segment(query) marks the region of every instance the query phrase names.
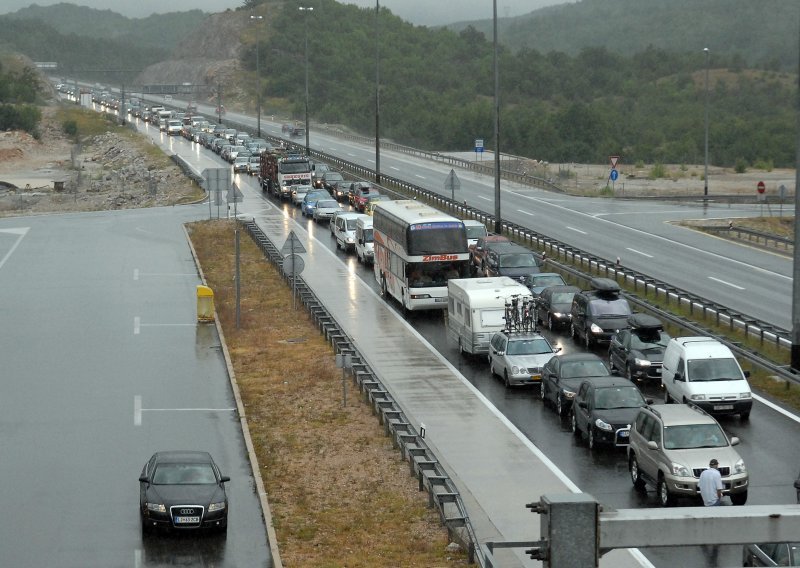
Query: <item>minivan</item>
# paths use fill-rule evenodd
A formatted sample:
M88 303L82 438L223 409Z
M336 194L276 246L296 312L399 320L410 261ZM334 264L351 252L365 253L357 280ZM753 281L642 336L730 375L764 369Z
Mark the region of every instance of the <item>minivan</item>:
M374 262L373 220L372 217L365 215L360 215L356 222L355 248L358 261L365 264Z
M520 282L524 281L525 277L531 274L540 272L540 262L537 256L530 250L518 244L509 242L491 243L486 249L485 256L485 275L489 277L496 276L508 276Z
M357 220L365 215L358 213L349 212L347 213L339 213L335 219L335 225L333 230L337 249L342 249L346 252L355 250L356 246L356 226Z
M741 420L748 420L752 405L752 393L746 378L750 374L742 370L734 355L728 347L713 337L678 337L670 340L664 353L661 378L665 391L665 402L692 403L713 415L726 414L739 414Z

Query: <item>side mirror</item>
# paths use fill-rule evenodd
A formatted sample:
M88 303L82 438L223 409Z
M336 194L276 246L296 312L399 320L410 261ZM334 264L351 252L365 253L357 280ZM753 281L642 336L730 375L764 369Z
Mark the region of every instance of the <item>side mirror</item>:
M221 476L220 478L220 482L223 483L231 481L229 476Z
M650 440L652 441L648 441L647 444L648 449L653 450L658 450L658 443L654 441Z
M554 349L554 353L558 353L562 351L563 348L561 347L557 347Z
M144 483L148 483L149 485L150 481L149 476L144 475L139 477L139 482Z
M798 478L798 479L794 481L794 487L798 490L800 490L800 478Z
M652 405L654 403L654 399L650 398L646 398L645 401L647 405Z
M683 382L686 380L685 379L682 374L678 373L677 373L673 376L673 380L676 382Z
M751 376L751 372L749 370L745 370L744 372L743 370L744 376L745 378L749 378Z
M586 409L588 406L586 401L579 401L578 404L579 407L582 408Z
M731 437L730 442L731 446L734 446L739 444L740 443L740 439L739 438L734 436L735 437Z

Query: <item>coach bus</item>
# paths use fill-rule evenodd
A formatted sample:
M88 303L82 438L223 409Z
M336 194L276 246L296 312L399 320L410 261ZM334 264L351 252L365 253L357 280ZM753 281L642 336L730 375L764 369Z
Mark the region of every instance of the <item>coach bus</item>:
M451 278L469 278L469 258L466 231L463 222L420 202L409 200L383 201L374 211L373 229L374 247L374 272L384 297L392 296L407 310L443 309L447 307L448 295L447 280Z

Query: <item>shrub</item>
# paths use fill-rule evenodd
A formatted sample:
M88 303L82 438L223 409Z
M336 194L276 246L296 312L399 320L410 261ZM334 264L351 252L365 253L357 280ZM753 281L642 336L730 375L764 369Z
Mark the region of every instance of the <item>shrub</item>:
M661 162L656 162L650 172L649 177L651 179L656 179L663 178L667 177L667 172L665 167Z
M66 120L62 123L62 128L65 133L69 136L73 138L77 138L78 130L78 126L75 120L70 119Z
M734 167L735 172L741 174L746 172L748 166L747 162L744 158L740 157L736 159L735 165L735 169Z
M772 159L767 160L759 159L753 165L754 168L765 171L770 172L774 169L774 164Z

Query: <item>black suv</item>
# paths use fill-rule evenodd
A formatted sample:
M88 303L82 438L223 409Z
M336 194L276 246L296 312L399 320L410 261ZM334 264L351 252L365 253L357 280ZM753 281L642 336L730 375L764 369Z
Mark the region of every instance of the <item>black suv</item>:
M633 313L627 300L621 296L620 287L616 281L606 278L593 278L590 282L591 290L585 290L575 294L571 308L571 335L574 340L583 340L587 349L598 343L609 343L613 335L620 330L628 327L627 319Z
M485 251L484 264L485 275L490 277L497 276L507 276L522 283L527 275L540 272L540 260L531 250L514 243L501 243L490 243Z
M609 361L612 372L626 376L630 380L650 380L660 382L664 352L669 341L670 337L663 329L662 322L653 316L638 313L628 317L628 329L621 330L614 335L609 346Z

